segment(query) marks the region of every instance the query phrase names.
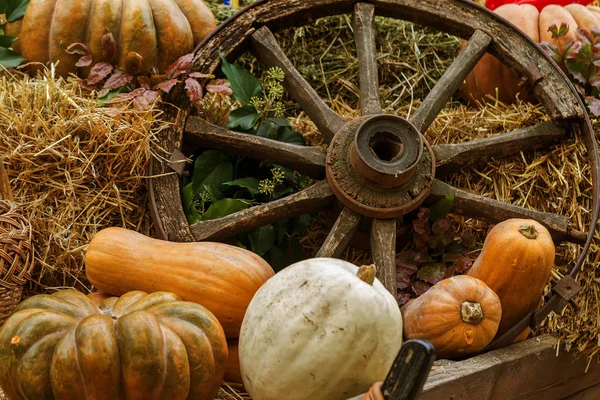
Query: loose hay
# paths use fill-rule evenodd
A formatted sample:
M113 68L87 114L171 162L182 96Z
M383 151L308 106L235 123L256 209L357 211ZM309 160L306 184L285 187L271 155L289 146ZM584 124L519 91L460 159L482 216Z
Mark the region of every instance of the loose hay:
M98 230L110 226L122 226L148 234L151 226L150 217L145 206L147 194L145 184L146 167L150 157L150 143L164 126L158 121L159 111L139 113L130 110L113 118L88 95L81 92L76 81L54 78L52 71L47 71L37 81L17 72L11 71L0 76L0 151L6 157L5 161L16 200L23 205L32 224L36 267L30 293L38 293L45 290L74 287L85 292L90 289L83 272L83 249Z

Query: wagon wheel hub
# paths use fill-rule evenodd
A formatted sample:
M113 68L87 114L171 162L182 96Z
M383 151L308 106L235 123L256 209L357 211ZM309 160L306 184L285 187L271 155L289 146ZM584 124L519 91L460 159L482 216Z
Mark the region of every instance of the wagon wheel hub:
M392 115L380 114L357 118L343 127L333 138L327 153L326 175L330 187L342 204L361 215L376 218L395 218L413 210L423 202L430 192L435 170L434 156L430 146L413 124L403 118Z

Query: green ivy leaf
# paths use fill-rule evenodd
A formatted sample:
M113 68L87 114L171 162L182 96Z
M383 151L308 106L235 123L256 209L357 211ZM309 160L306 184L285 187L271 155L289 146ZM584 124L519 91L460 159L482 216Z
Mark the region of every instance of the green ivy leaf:
M182 188L182 204L185 216L189 224L193 224L201 221L202 217L201 216L196 209L194 205L193 198L193 188L191 183Z
M236 65L229 63L225 57L221 56L222 63L221 68L229 81L234 97L244 105L249 105L252 97L257 96L262 97L263 89L258 79L245 69Z
M276 272L294 263L302 260L306 258L302 245L294 238L287 238L281 246L273 246L269 254L268 260L270 264Z
M259 136L272 139L277 139L278 131L280 127L279 125L269 122L261 122L258 127L256 134Z
M201 219L202 221L215 219L224 217L228 215L245 209L249 207L251 203L251 200L237 199L225 198L212 204L204 214Z
M449 213L453 206L454 200L454 194L451 194L440 200L431 206L430 210L430 214L429 221L433 221L432 222L445 217Z
M293 188L288 186L282 185L278 185L273 192L273 199L275 200L293 192Z
M18 38L14 36L4 35L0 35L0 47L9 48L17 39Z
M304 146L306 143L304 137L299 133L289 127L285 126L279 129L277 136L277 140L288 143L293 144Z
M254 252L260 256L262 256L274 246L275 242L275 228L271 225L267 225L253 231L249 233L249 238L251 245L253 253Z
M7 48L0 47L0 66L5 69L12 68L19 66L22 62L26 60L26 59L16 52Z
M311 216L309 214L306 214L295 217L292 220L293 229L292 234L293 235L299 234L306 230L310 225L311 220Z
M207 184L203 184L202 186L202 190L204 190L209 194L211 203L215 203L225 197L219 189L218 185Z
M6 14L7 22L13 22L23 17L27 8L29 4L30 0L5 0L0 2L0 13Z
M257 178L251 177L241 178L228 182L223 183L224 186L231 187L240 187L248 190L252 194L256 194L260 193L259 188L259 182L260 182Z
M229 116L229 121L227 126L230 128L234 128L239 127L244 130L251 130L256 124L260 120L260 115L257 111L253 106L243 106L232 111Z
M224 183L233 180L233 166L230 160L224 153L214 150L207 150L196 158L194 166L194 171L192 176L192 180L194 187L194 193L199 193L202 188L202 185L215 185L219 186Z

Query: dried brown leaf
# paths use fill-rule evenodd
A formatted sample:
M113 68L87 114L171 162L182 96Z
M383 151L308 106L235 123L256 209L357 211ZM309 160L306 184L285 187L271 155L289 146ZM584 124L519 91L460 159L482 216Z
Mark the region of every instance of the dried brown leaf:
M173 79L184 73L186 73L190 66L193 59L193 53L189 53L181 57L168 67L165 73L169 79Z
M116 70L107 80L102 88L109 89L114 89L122 87L126 85L133 80L133 76L126 72L121 70Z
M209 82L205 87L208 92L226 95L232 95L233 92L230 86L230 82L225 79L217 79Z
M202 87L196 80L192 78L188 78L185 82L185 86L188 97L193 105L197 108L201 108L203 95Z
M98 84L104 80L114 69L113 65L107 62L101 62L94 65L91 70L88 76L86 81L89 86L93 86Z

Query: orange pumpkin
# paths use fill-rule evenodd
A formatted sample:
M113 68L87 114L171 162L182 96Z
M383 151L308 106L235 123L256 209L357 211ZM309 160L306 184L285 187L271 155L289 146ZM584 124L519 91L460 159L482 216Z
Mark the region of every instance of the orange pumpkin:
M116 66L124 66L128 53L136 52L143 57L142 73L149 73L154 65L162 72L181 56L193 51L194 47L216 27L216 21L214 15L202 0L83 0L71 1L49 0L31 0L22 20L7 24L7 30L20 38L16 47L27 60L33 62L59 62L56 67L57 74L65 76L69 73L79 71L75 65L80 56L67 53L66 49L73 43L83 43L89 47L95 61L104 61L103 52L102 37L107 30L113 35L117 43ZM81 71L84 76L89 68Z
M555 249L551 236L547 229L534 220L516 219L509 219L498 224L491 229L486 238L481 253L467 274L484 282L499 296L502 306L502 318L498 331L498 335L502 335L529 313L537 308L554 265Z
M239 348L238 339L227 339L228 349L228 357L225 368L225 374L224 378L225 382L243 384L240 368L239 352Z
M534 6L529 4L507 4L496 8L494 12L514 24L536 42L555 42L548 28L553 24L559 26L564 22L568 24L570 29L566 39L576 39L575 32L578 27L589 30L593 27L600 27L600 8L595 6L585 6L578 4L571 4L564 7L556 5L549 5L543 8L541 12ZM489 101L496 98L496 90L499 101L509 104L515 103L517 94L523 101L534 101L534 97L524 87L519 87L520 77L491 54L485 54L465 80L461 87L461 95L465 101L473 105L479 102Z
M459 275L441 281L433 286L425 293L416 299L407 303L402 309L405 339L426 339L434 346L438 358L457 358L478 352L487 346L495 336L502 316L502 308L498 297L483 281L464 275Z
M99 232L90 242L85 256L86 274L91 284L102 292L114 295L120 295L133 290L142 290L147 292L166 291L177 294L184 300L201 304L212 312L220 322L228 338L234 338L238 336L247 307L255 293L275 273L269 264L256 254L244 249L224 244L207 242L176 243L151 238L136 232L121 228L108 228Z

